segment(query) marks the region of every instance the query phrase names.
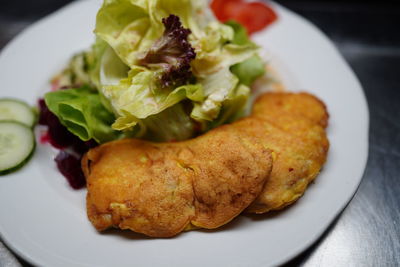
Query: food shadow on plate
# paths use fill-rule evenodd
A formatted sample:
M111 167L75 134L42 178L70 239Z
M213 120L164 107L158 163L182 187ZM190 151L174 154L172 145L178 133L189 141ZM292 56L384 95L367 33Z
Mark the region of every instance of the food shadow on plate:
M221 232L232 231L246 227L250 227L249 220L244 216L240 215L230 222L218 228L214 229L207 229L201 228L188 231L184 231L173 237L161 238L162 239L174 239L178 238L183 237L188 234L195 232L202 233L214 233ZM113 236L118 237L122 239L135 240L148 240L161 239L158 237L150 237L143 234L134 232L130 230L123 230L114 228L110 228L99 234L106 236Z
M280 210L275 210L271 211L261 214L250 213L244 212L239 216L243 216L241 217L248 219L253 225L253 223L257 223L263 221L265 221L273 219L277 219L280 217L285 215L291 208L295 203L292 205L290 205Z
M286 212L286 210L290 209L290 206L282 209L283 210L270 211L266 213L262 214L246 213L244 213L241 215L249 219L254 222L264 221L267 220L272 219L276 219L281 216Z
M204 233L214 233L221 232L234 231L239 229L248 227L249 225L249 223L247 219L241 215L238 216L231 221L226 224L219 227L215 229L209 229L201 228L193 230L194 231Z
M130 230L123 230L114 228L110 228L100 233L101 235L106 236L113 236L118 237L122 239L137 240L151 240L155 238L153 238L140 233L134 232Z
M291 204L279 210L272 210L262 214L248 213L244 212L240 215L247 218L254 222L255 220L256 222L261 221L273 219L278 219L279 217L286 216L289 211L295 206L300 204L305 195L310 189L314 187L314 184L318 182L314 180L309 184L306 192L301 197Z

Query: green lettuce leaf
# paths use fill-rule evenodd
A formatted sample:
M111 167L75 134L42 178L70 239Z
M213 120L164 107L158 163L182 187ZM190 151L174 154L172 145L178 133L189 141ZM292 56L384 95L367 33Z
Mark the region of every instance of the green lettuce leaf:
M103 143L109 141L117 139L122 135L114 130L110 126L115 119L114 115L106 110L101 103L99 94L87 87L83 87L78 89L73 89L61 90L47 93L45 96L45 102L51 112L55 114L63 125L72 133L79 137L81 140L86 141L93 139L99 143Z
M231 72L236 75L241 83L247 86L251 86L256 79L257 79L265 74L265 65L261 58L257 55L254 56L246 60L231 67Z
M104 53L106 52L109 47L107 43L100 38L96 38L95 42L92 46L91 50L86 53L88 61L88 72L92 86L96 88L100 88L101 86L100 75L100 70Z
M155 115L180 102L186 98L195 102L201 102L204 98L203 87L199 84L190 84L181 86L176 88L171 92L157 86L154 77L158 73L142 67L137 67L130 70L128 77L122 80L116 85L103 86L103 94L109 99L118 117L112 127L117 130L124 130L134 127L140 121L150 116Z
M232 27L216 22L211 22L204 30L204 35L200 38L192 41L194 47L197 47L196 51L197 55L192 64L193 71L196 77L204 77L218 72L222 69L231 67L231 66L246 60L257 54L259 50L258 46L251 42L244 44L237 44L233 42L235 34Z
M247 32L245 28L239 23L233 20L231 20L224 23L224 24L229 26L233 29L234 33L234 36L232 40L232 43L238 45L246 45L252 43L247 34Z
M179 103L159 113L148 117L141 122L140 127L143 127L145 131L143 138L156 141L180 141L188 139L193 137L195 133L195 122L193 121L185 110L185 106L184 103Z
M257 54L243 61L232 66L231 69L232 73L236 75L239 79L240 83L245 84L243 85L250 86L258 78L265 74L265 63L262 61L261 57ZM224 23L232 28L234 32L234 36L231 43L238 45L248 45L252 43L252 42L248 37L247 33L244 27L240 24L232 20Z
M162 36L164 29L162 19L167 17L171 14L178 16L181 20L184 27L189 28L194 36L202 35L202 25L213 17L207 16L202 11L207 3L203 0L153 0L149 1L141 0L106 0L97 15L95 33L112 47L120 58L129 66L137 65L139 58L148 51L151 46L156 40Z
M199 81L201 83L207 96L205 100L200 103L196 103L193 110L191 114L192 118L200 122L205 121L211 121L217 118L219 114L224 101L231 94L238 84L238 78L233 75L229 70L229 68L224 68L218 72L207 76Z
M219 126L223 124L232 122L246 115L245 112L245 108L248 103L249 98L250 88L240 83L231 94L226 98L222 104L222 108L220 113L218 117L209 124L208 129L211 129Z

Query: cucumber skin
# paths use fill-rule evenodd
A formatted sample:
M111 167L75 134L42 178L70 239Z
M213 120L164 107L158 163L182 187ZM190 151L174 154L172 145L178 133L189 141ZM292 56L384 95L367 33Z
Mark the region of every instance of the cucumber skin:
M32 131L34 131L34 129L39 122L40 112L39 108L36 106L32 106L34 107L30 107L33 114L34 114L34 118L33 125L31 127Z
M35 107L29 105L29 104L22 100L10 97L6 97L4 98L0 98L0 102L5 101L12 101L17 102L26 106L32 113L34 117L34 119L32 125L24 125L32 129L36 126L39 120L39 110ZM15 122L17 121L11 120L0 120L1 121L10 121ZM0 170L0 174L1 176L1 172Z
M29 162L29 161L32 157L36 149L36 141L34 131L33 133L32 128L20 122L11 120L0 120L0 124L2 122L10 122L19 124L31 130L32 132L32 136L33 146L29 155L21 162L15 166L5 170L1 171L0 172L0 176L3 176L11 173L16 171L20 169Z

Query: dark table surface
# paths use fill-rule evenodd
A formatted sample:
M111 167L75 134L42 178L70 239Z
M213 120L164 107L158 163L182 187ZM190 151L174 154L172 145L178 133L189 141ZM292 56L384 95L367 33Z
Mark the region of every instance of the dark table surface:
M330 37L355 72L361 82L368 101L370 112L370 136L369 159L362 183L354 198L342 214L313 246L292 261L287 265L324 266L400 266L400 108L400 3L393 1L358 2L340 1L282 1L278 2L309 19ZM0 1L0 49L12 38L22 30L43 16L66 4L69 0ZM12 255L0 242L0 266L19 266L18 262L25 266L30 266L19 257L15 262Z

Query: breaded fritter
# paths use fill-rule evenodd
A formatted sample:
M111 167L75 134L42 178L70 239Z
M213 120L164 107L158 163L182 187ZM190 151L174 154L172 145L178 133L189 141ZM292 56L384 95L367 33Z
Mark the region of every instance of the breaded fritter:
M252 115L234 123L217 128L200 137L188 141L175 143L154 143L133 139L110 142L89 151L82 160L82 165L88 184L87 204L88 218L99 231L112 227L128 229L154 237L171 237L186 229L199 228L213 229L227 223L247 208L247 212L260 213L284 208L302 196L310 182L317 176L326 160L329 144L325 131L328 121L328 115L325 105L314 96L304 93L266 93L257 100L254 106Z
M264 187L263 191L256 200L246 211L253 213L263 213L284 208L294 202L303 195L309 183L313 181L319 173L326 160L329 144L325 130L328 124L329 115L323 102L312 95L305 93L296 94L292 93L268 93L261 96L256 102L253 109L252 120L242 120L234 125L244 133L255 137L267 148L272 150L273 160L273 169L270 177Z
M242 212L259 195L272 168L271 152L256 141L253 137L232 131L232 124L211 131L200 137L185 142L160 144L132 139L110 142L89 151L82 161L88 187L87 202L88 217L94 226L99 230L115 227L128 229L154 237L171 237L188 228L197 227L212 229L227 223Z

